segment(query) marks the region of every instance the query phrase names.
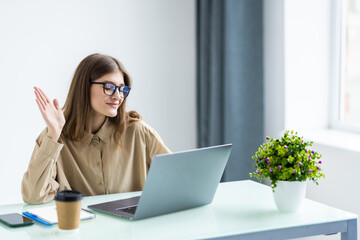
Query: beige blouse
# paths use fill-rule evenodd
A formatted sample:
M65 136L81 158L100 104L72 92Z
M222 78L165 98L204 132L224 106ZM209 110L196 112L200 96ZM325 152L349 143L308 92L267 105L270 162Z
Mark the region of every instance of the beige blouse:
M152 159L155 155L170 152L156 131L149 126L144 121L140 120L131 124L125 131L122 137L122 147L120 148L114 140L112 136L113 128L107 120L96 134L88 134L83 141L71 141L63 139L63 143L55 142L48 137L46 128L37 138L36 143L28 168L23 177L22 182L22 194L24 202L32 204L44 203L53 199L57 191L62 190L75 190L81 192L83 196L117 193L142 190Z

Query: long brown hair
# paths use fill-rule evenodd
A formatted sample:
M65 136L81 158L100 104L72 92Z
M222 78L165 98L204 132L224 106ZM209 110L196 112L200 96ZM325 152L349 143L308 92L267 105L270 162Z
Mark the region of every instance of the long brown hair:
M92 54L83 59L77 67L74 74L65 104L63 108L66 121L62 133L63 137L72 140L77 141L81 140L90 129L90 116L92 109L90 102L90 91L91 81L96 80L106 74L118 71L123 75L125 86L131 86L131 80L130 76L121 63L116 59L110 56L99 54ZM120 143L121 136L125 130L126 127L129 122L141 118L140 115L135 112L126 113L126 97L117 111L117 115L114 117L107 117L115 127L114 136L116 142Z

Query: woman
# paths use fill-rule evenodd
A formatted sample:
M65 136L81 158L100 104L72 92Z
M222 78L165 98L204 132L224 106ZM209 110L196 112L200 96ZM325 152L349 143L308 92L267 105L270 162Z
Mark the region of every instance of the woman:
M142 120L137 111L126 112L126 97L130 94L131 80L129 75L119 61L109 56L98 54L92 54L81 61L75 72L63 110L56 99L52 103L40 88L35 87L36 101L47 127L38 137L28 168L23 177L22 184L22 194L24 202L34 204L47 202L53 199L58 190L75 190L81 192L84 196L115 193L141 190L145 181L147 173L153 157L158 154L170 152L156 132Z

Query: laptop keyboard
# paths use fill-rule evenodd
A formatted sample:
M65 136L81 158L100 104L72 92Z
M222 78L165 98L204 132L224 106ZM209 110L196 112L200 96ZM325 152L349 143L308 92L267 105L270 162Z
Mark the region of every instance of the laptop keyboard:
M117 209L118 211L127 212L125 213L135 214L135 212L137 208L137 206L132 207L126 208Z

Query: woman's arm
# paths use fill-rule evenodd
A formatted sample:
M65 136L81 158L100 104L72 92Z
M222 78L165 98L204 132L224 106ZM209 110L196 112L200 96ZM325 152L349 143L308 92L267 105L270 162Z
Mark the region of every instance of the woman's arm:
M146 160L148 168L150 167L152 160L156 155L161 154L167 153L171 153L171 152L164 143L162 139L156 130L155 130L144 122L142 120L141 122L144 127L145 135L147 158Z
M53 200L56 193L59 188L59 184L55 181L57 171L56 162L60 154L63 144L54 141L47 136L47 131L45 130L38 138L27 170L24 175L22 181L22 194L24 202L32 204L37 204L47 202Z
M34 87L34 91L36 98L36 102L43 118L47 126L47 128L38 138L27 170L23 177L22 184L22 191L23 199L25 202L34 204L46 202L52 200L60 185L55 181L57 172L56 163L58 156L59 158L60 151L63 145L58 143L63 127L65 124L65 118L57 100L50 101L44 92L39 87Z

